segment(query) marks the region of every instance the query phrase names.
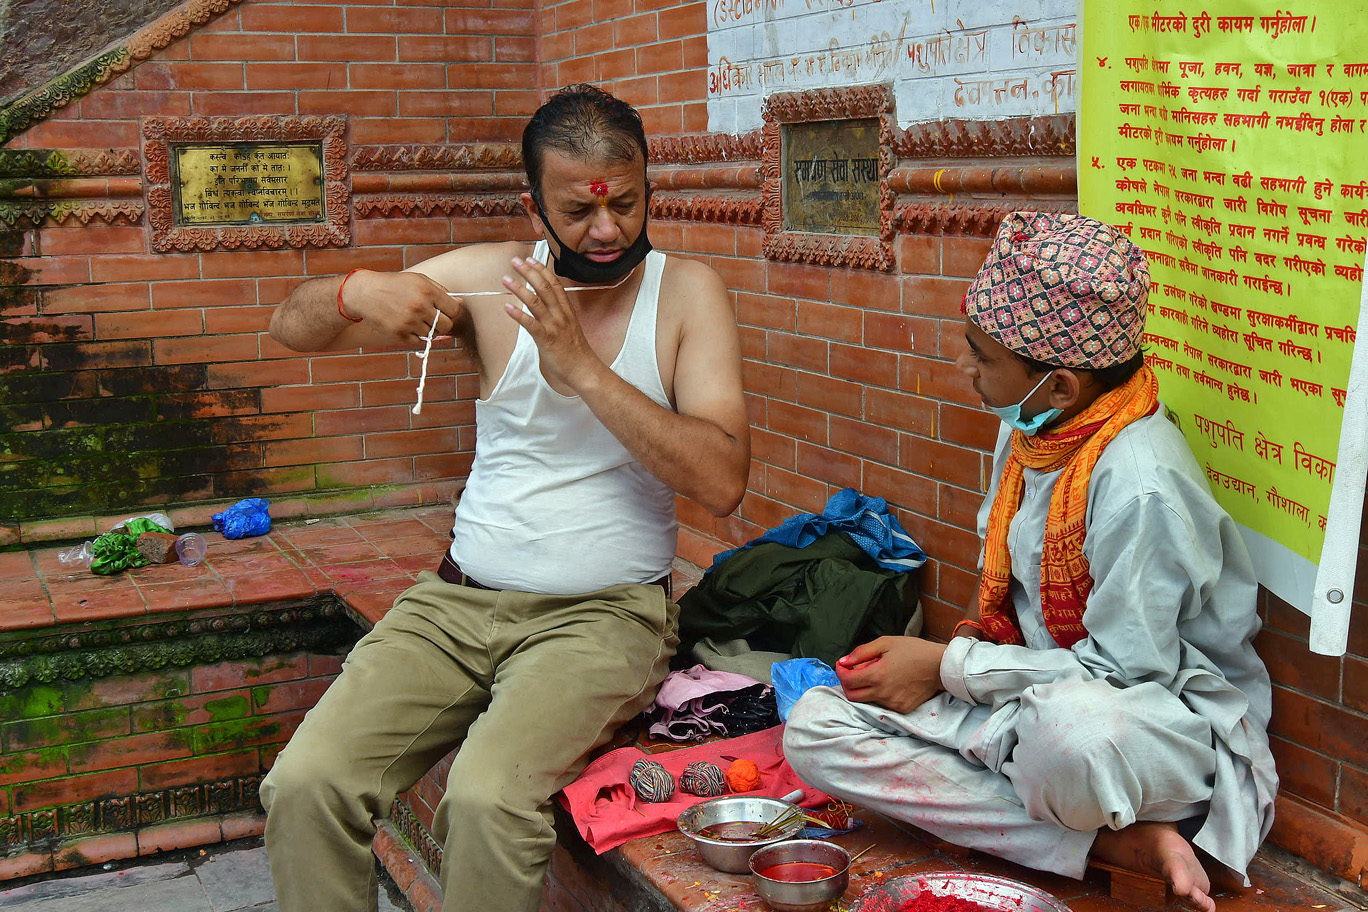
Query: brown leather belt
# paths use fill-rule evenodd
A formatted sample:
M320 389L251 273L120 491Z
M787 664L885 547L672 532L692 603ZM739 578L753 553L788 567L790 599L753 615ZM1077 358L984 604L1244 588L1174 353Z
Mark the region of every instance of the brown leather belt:
M495 587L488 586L477 581L468 576L451 557L447 552L443 557L437 571L438 576L444 581L450 584L485 590L496 591ZM659 586L664 589L667 597L672 594L671 576L667 574L649 584Z

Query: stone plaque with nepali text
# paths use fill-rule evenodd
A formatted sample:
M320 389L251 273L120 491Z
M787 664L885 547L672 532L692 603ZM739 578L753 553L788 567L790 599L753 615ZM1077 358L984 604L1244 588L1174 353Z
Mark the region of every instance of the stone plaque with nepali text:
M783 183L785 228L795 231L878 236L879 227L879 121L873 117L863 119L784 124L783 129Z
M172 145L174 175L172 183L176 223L183 225L238 225L280 222L321 222L325 218L322 191L322 144L246 144Z

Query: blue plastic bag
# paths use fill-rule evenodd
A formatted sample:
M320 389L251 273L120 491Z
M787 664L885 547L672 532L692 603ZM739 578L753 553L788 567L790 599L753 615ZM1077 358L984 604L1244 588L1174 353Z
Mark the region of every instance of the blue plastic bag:
M211 518L213 529L221 533L225 538L234 539L263 535L270 531L271 525L268 500L258 498L249 498L241 501L224 511L214 514Z
M771 669L771 682L775 691L778 713L782 721L786 721L794 705L802 694L809 688L820 685L839 686L839 680L832 668L816 658L796 658L772 664Z

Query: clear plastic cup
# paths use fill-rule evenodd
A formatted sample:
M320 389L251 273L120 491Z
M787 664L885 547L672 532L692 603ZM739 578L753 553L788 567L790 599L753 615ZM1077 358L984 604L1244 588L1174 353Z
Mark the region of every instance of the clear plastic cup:
M177 538L175 548L181 564L188 567L196 566L204 560L207 552L207 543L201 535L192 532L183 534Z

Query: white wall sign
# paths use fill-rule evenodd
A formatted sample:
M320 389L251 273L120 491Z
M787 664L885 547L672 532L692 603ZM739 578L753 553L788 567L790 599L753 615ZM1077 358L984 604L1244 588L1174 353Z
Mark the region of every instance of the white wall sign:
M760 128L762 99L772 93L879 83L892 83L899 125L945 119L992 119L1074 112L1076 92L1076 0L731 0L713 0L709 10L709 58L708 91L709 131L740 134Z

